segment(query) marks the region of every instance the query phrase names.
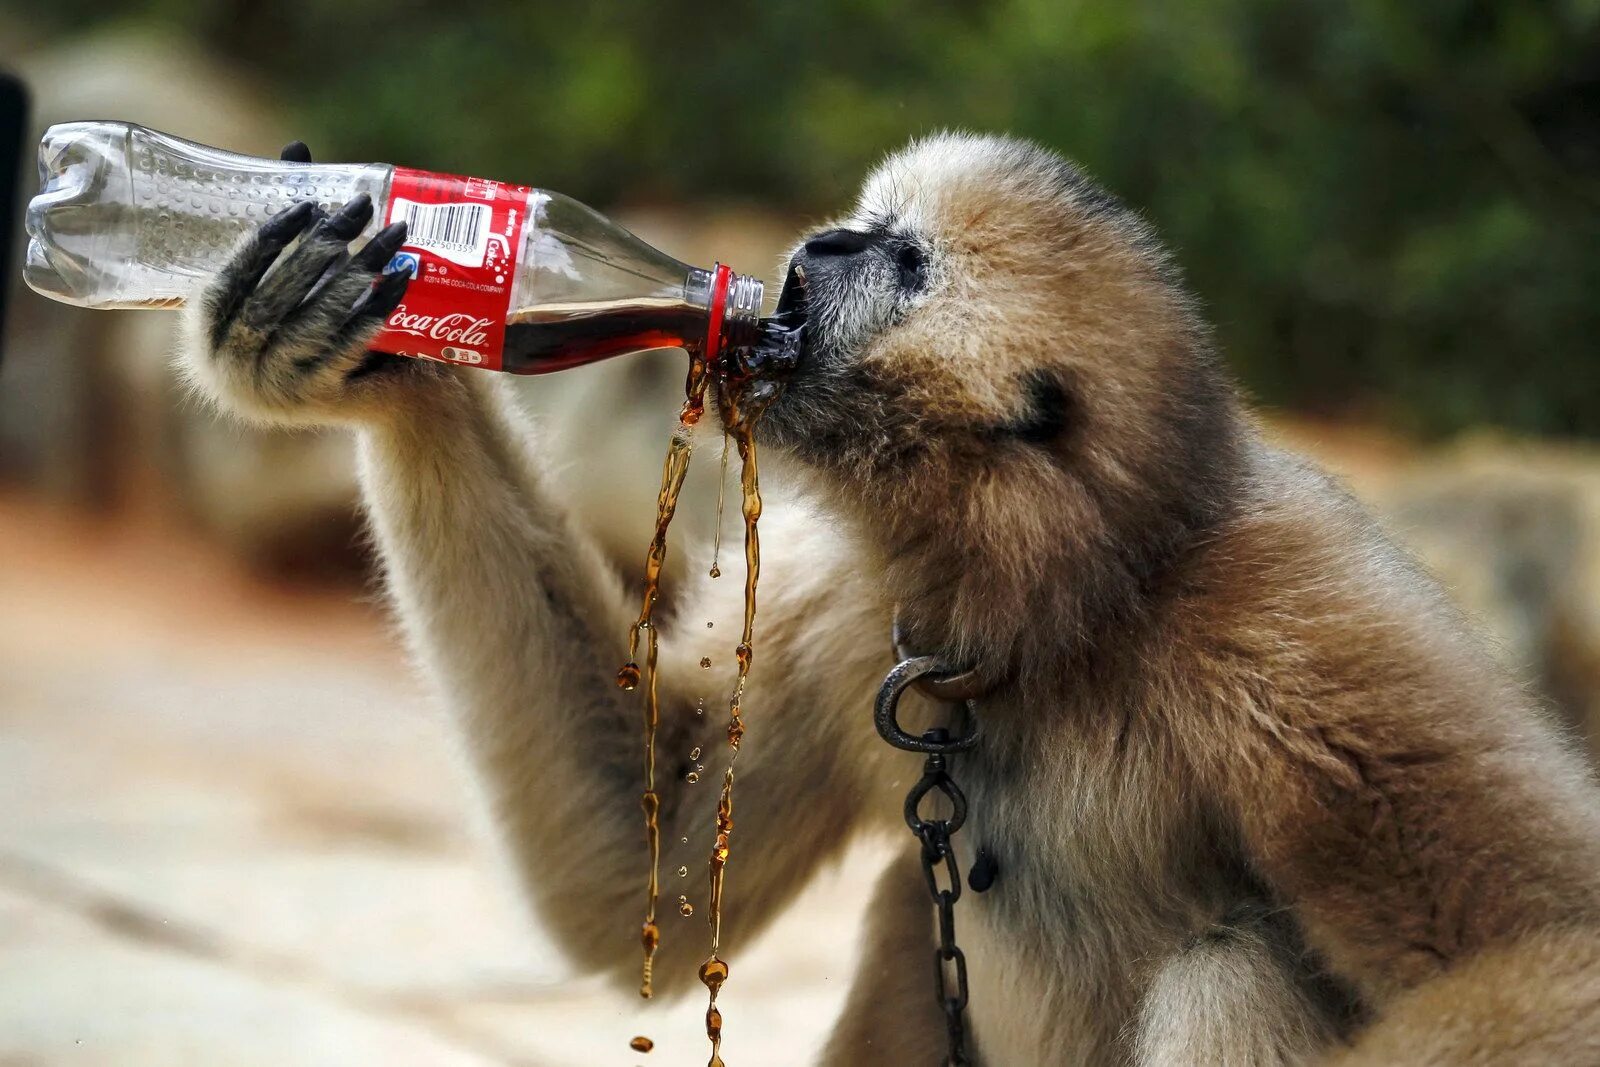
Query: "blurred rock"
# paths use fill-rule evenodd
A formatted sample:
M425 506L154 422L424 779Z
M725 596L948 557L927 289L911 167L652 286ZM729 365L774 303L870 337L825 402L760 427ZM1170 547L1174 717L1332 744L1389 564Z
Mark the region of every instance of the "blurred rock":
M1600 455L1577 449L1480 440L1417 464L1375 496L1398 534L1412 545L1468 611L1480 618L1504 650L1507 661L1551 701L1573 733L1600 758Z

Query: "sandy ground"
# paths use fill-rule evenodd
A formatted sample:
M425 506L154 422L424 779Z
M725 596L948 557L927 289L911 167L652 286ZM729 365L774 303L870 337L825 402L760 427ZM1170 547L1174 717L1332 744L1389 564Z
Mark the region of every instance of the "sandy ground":
M252 580L202 544L171 530L101 527L0 496L0 1065L299 1067L303 1065L698 1064L706 1061L699 999L647 1006L573 974L522 911L477 831L447 721L406 668L377 606L355 595L289 591ZM776 1065L808 1063L838 1007L853 966L861 903L879 851L867 846L823 877L759 944L733 947L733 977L724 993L729 1063ZM629 1052L627 1039L642 1032L657 1042L649 1057ZM682 935L704 936L698 919L683 920ZM730 894L737 907L737 868L730 870Z

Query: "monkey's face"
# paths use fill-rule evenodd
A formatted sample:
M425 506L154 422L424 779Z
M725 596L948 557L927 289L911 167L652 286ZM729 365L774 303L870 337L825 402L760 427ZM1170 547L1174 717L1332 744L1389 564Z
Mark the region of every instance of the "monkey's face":
M780 317L805 322L805 345L787 386L762 423L764 439L845 480L903 480L931 467L948 474L950 462L991 469L1064 460L1067 442L1096 426L1102 448L1151 429L1175 384L1167 366L1192 349L1197 328L1165 254L1143 222L1062 159L1033 145L1007 139L943 135L911 145L871 174L852 214L802 240L793 252L778 307Z
M994 558L1010 553L1046 566L1066 552L1140 535L1141 518L1176 507L1206 464L1201 452L1220 429L1230 390L1211 362L1206 337L1166 255L1148 226L1064 160L1027 142L944 134L912 145L871 174L852 213L802 240L792 254L778 310L790 322L804 321L805 342L788 382L759 425L761 439L797 457L875 525L896 527L891 549L938 540Z

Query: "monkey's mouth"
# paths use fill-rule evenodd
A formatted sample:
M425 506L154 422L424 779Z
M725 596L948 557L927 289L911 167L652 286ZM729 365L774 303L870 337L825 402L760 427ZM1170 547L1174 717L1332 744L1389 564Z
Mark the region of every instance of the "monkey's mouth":
M758 339L744 358L742 370L750 377L769 380L785 378L798 366L807 349L808 290L804 268L797 263L791 265L773 315L761 320Z
M803 267L792 265L773 315L760 320L754 341L733 351L722 363L717 378L719 407L725 426L752 428L783 392L806 350L807 294Z
M782 289L771 321L780 321L797 326L803 326L806 317L809 293L806 275L803 266L796 262L791 264Z

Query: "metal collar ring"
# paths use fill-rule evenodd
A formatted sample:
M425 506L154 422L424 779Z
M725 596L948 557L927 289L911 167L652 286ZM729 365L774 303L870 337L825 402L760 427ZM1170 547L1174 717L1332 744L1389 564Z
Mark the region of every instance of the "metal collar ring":
M907 647L898 609L892 622L892 641L896 658L901 661L916 659L935 659L934 668L916 678L916 687L923 695L940 702L959 703L978 698L993 687L976 666L958 672L934 657L919 657Z
M966 731L959 736L937 741L909 734L898 724L897 715L899 699L906 689L940 669L940 661L933 657L915 657L901 662L888 673L875 701L874 720L877 731L886 742L902 750L927 753L947 753L965 751L977 741L976 717L969 715Z

